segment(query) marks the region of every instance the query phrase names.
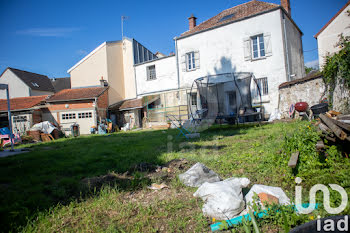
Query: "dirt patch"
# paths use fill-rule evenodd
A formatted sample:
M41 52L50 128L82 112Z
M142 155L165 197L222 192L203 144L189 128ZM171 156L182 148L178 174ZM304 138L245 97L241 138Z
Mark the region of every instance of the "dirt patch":
M115 173L109 173L109 174L102 176L86 178L82 179L81 182L84 188L92 189L96 188L99 189L104 185L113 185L117 183L122 185L126 185L134 178L131 176L126 175L128 174L122 174L122 175Z

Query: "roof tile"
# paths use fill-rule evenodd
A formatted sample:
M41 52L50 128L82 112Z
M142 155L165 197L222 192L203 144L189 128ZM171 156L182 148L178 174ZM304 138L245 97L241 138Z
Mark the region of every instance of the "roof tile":
M40 103L44 102L48 95L43 95L41 96L37 96L23 97L19 97L10 99L10 104L11 110L15 110L28 109L40 104ZM7 99L0 99L0 111L7 111L8 109L7 103Z
M235 21L267 11L280 7L278 4L268 3L255 0L251 1L243 4L227 9L223 11L217 15L203 22L192 29L181 34L181 37L189 35L208 29L224 24ZM225 16L227 16L225 21Z
M86 88L68 89L66 89L62 90L50 97L47 101L47 102L66 101L73 100L88 99L92 99L101 95L108 87L90 87Z

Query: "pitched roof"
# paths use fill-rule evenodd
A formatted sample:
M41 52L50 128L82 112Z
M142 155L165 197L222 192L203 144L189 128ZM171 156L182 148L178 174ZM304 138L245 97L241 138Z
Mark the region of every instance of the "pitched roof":
M223 11L217 15L203 22L192 29L181 34L181 37L189 35L208 29L212 28L235 21L243 19L263 12L272 10L281 7L277 4L270 3L259 1L253 0L246 3L227 9Z
M50 80L54 88L55 92L58 92L64 89L69 89L71 88L71 84L70 77L66 77L64 78L53 78Z
M334 15L321 29L314 37L315 38L317 38L320 34L321 33L332 23L334 19L336 19L341 12L350 4L350 0Z
M65 101L74 100L93 99L96 97L99 97L102 93L108 89L108 87L89 87L87 88L67 89L62 90L50 97L47 101L48 102L52 102Z
M144 105L143 100L141 97L140 99L136 99L128 100L124 101L120 107L119 106L119 110L123 110L132 109L142 108Z
M41 96L36 96L22 97L14 98L10 99L10 104L11 110L20 110L29 109L44 102L48 95L43 95ZM7 99L0 99L0 111L2 112L7 111L8 108L7 103Z
M19 78L29 87L33 90L44 91L54 92L54 89L51 83L49 78L47 76L30 72L8 67L4 72L7 70L10 70Z
M288 87L292 86L296 84L300 84L305 82L313 80L313 79L322 78L322 73L320 72L315 71L310 73L304 77L299 79L297 79L287 82L285 82L279 85L279 89L287 88Z

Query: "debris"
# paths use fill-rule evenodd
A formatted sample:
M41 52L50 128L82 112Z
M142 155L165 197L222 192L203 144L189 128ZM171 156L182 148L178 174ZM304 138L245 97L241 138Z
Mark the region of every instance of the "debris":
M245 209L245 203L243 197L242 189L248 186L251 181L247 178L235 178L233 177L220 182L210 183L207 182L200 186L193 196L197 197L201 197L205 203L202 209L204 215L221 220L230 219L238 215L241 211Z
M236 225L242 224L243 220L244 217L246 221L251 221L251 217L249 213L234 218L229 220L226 220L226 222L219 222L215 223L210 226L212 231L214 232L220 230L226 230L235 226ZM257 213L258 212L254 212L254 215L258 218L262 218L266 216L268 216L268 214L267 210L264 210L264 211ZM302 207L306 208L311 204L309 203L304 203L303 202ZM295 205L291 205L290 208L291 208L297 212L299 212L298 211ZM319 205L317 202L314 209L318 209ZM279 212L279 210L276 211ZM294 231L297 232L299 231Z
M179 175L179 178L181 182L182 182L187 186L194 187L198 187L202 185L203 183L208 182L208 183L217 182L221 180L219 176L215 172L211 170L201 163L197 163L194 165L188 170L184 173Z
M41 131L43 133L47 134L51 134L54 129L58 129L55 126L48 121L43 121L45 122L38 123L32 126L33 127L29 130L32 131Z
M347 134L339 127L333 122L332 118L330 118L323 114L318 115L323 122L323 123L327 125L327 126L339 139L344 140L347 138Z
M275 120L279 120L281 119L281 115L280 111L276 108L274 112L271 114L269 119L268 122L271 122Z
M147 187L150 189L155 190L160 190L164 188L169 188L166 184L162 183L160 184L152 183L152 185Z
M288 163L288 166L292 168L295 168L297 164L299 156L299 151L298 151L294 153L293 152Z
M322 142L324 141L318 141L316 145L316 150L319 151L323 150L325 147L324 143Z
M264 193L259 193L258 196L260 200L260 202L262 203L263 207L265 203L269 205L275 204L279 204L279 200L278 198L274 196L263 192Z
M290 204L290 200L286 195L283 190L279 187L275 187L258 184L256 184L252 186L252 187L245 197L245 198L247 205L252 205L253 203L253 197L255 193L258 195L261 193L265 193L273 196L277 198L278 198L280 206L281 205L288 205Z

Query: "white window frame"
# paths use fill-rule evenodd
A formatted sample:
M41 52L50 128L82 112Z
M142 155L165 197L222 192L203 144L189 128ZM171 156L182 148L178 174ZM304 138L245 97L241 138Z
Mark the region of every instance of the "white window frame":
M186 53L186 70L189 71L196 70L195 54L195 52L193 51L191 52Z
M260 34L253 36L250 38L251 42L251 54L252 60L257 59L258 59L266 57L266 50L265 52L266 47L264 39L264 34ZM255 58L254 53L254 40L256 37L257 45L257 50L258 54ZM261 42L262 43L264 48L262 50L261 46ZM262 56L262 52L263 50L263 54Z
M78 113L78 119L91 118L92 118L92 112L82 112Z
M157 79L156 74L156 69L155 65L151 65L146 67L147 75L147 81L157 80L155 79ZM153 70L155 71L153 72L151 72L151 68L154 68Z
M61 116L62 120L67 120L76 119L76 113L62 113Z

